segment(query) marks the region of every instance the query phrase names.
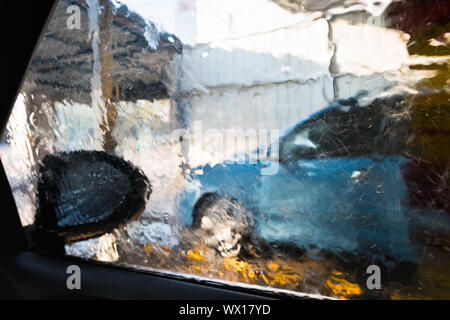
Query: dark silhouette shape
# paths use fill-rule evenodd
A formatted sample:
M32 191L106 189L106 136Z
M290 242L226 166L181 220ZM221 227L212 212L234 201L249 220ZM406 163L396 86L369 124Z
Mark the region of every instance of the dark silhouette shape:
M63 253L63 244L73 241L87 239L107 232L139 216L145 207L145 203L151 192L151 186L148 179L142 171L120 157L101 151L75 151L46 155L41 166L37 190L37 198L38 202L35 223L30 227L31 243L38 248L48 251Z

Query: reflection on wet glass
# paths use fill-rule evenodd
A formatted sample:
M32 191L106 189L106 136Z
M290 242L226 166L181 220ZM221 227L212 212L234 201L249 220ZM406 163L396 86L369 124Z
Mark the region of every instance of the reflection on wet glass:
M435 0L372 1L308 0L134 0L120 1L97 0L59 1L40 43L15 104L0 146L0 153L24 227L30 232L33 245L51 251L58 247L65 254L201 279L282 292L337 298L424 299L450 298L450 106L449 102L450 8L446 2ZM371 265L380 266L381 289L368 287ZM49 206L55 206L55 221L42 216ZM117 206L130 210L121 219L112 207ZM89 223L103 217L107 222L94 228ZM76 226L63 230L71 221L70 215L79 219ZM55 191L47 205L49 190Z

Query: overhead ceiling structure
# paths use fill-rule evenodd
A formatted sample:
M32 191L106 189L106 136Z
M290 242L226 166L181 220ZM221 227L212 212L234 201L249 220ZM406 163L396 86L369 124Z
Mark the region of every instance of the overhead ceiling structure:
M95 58L100 60L101 77L103 96L115 100L153 99L167 96L169 91L176 91L176 75L179 71L173 60L182 52L183 45L176 36L159 31L155 24L130 11L124 4L116 8L108 1L99 1L97 8L89 8L88 1L77 2L65 0L59 1L52 18L35 54L26 78L25 89L31 94L40 94L53 101L60 101L64 100L90 104ZM68 20L72 14L69 7L76 4L80 10L80 28L68 28ZM94 46L96 30L99 44L99 50L97 58Z

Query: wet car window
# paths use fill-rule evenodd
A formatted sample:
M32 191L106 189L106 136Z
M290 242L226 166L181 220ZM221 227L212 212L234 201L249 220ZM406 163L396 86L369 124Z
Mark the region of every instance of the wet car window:
M450 299L450 106L449 102L450 8L447 2L438 0L362 1L202 0L59 0L55 8L29 67L1 141L0 154L22 222L32 248L206 281L279 292L297 296L308 295L346 299Z

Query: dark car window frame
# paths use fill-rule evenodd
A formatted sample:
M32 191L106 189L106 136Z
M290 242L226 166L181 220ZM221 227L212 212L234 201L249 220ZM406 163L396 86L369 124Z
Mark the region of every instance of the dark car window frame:
M3 33L3 43L5 44L0 61L1 70L5 70L8 76L8 80L3 85L2 107L0 109L0 133L2 137L5 129L5 128L26 73L29 67L40 40L56 5L57 0L44 0L40 1L28 1L24 2L14 1L3 1L0 5L1 12L8 15L9 19L1 19L2 30L8 30ZM3 254L23 250L28 248L15 203L2 163L0 163L0 180L2 196L3 215L0 227L0 253Z

